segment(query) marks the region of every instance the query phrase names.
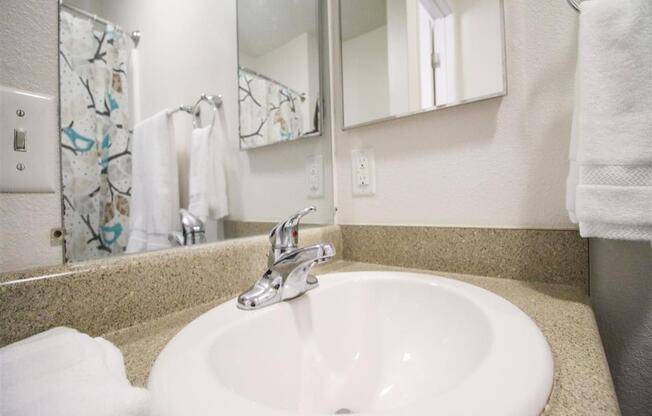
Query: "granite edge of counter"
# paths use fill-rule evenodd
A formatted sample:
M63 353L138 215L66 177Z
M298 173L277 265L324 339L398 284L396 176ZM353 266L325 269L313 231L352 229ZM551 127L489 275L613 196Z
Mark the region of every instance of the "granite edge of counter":
M44 275L42 269L3 275L12 279L0 283L0 347L57 326L70 326L93 336L144 322L239 292L249 287L266 267L269 244L266 235L203 245L153 252L50 268ZM340 228L335 225L304 230L301 237L302 244L329 242L335 246L338 260L343 254Z
M356 271L398 271L422 273L449 277L481 287L506 298L520 308L535 321L546 337L553 352L555 363L555 382L545 416L588 415L595 416L620 414L613 384L589 299L582 289L566 285L533 282L491 277L389 266L347 261L338 261L317 267L316 274ZM123 352L130 382L143 386L156 357L171 338L186 325L198 316L235 296L235 294L197 306L130 327L107 333L105 337L116 344Z

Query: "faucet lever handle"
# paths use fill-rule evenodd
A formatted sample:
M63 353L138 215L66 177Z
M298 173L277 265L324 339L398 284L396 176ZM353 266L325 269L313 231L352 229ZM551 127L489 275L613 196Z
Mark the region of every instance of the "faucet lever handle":
M316 211L316 206L310 206L297 212L275 226L270 233L269 238L273 251L277 257L285 251L289 249L296 248L298 244L298 229L301 218L310 213Z
M180 220L183 234L183 245L191 245L205 242L205 227L203 221L189 211L182 208L179 212Z

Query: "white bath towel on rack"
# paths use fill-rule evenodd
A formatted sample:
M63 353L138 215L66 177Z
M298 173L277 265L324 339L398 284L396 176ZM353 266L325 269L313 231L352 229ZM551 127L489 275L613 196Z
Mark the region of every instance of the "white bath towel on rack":
M225 172L221 153L218 148L220 137L217 128L208 127L195 128L192 133L190 149L189 200L188 210L205 222L209 220L218 220L228 215L228 204Z
M581 4L576 103L573 132L573 144L567 206L572 219L577 219L581 236L633 240L652 240L652 3L648 0L613 1L609 0L593 0Z
M134 131L132 150L132 196L130 210L130 231L127 249L129 253L162 249L171 247L168 237L171 232L180 231L178 175L176 149L172 119L165 110L137 124Z

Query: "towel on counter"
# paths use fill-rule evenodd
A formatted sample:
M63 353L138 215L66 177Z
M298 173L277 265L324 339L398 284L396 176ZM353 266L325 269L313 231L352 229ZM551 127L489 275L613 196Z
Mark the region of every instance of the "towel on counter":
M150 393L145 389L132 387L126 377L122 354L114 345L102 338L92 338L73 329L58 327L7 346L0 348L0 415L5 416L142 416L149 414Z
M226 181L222 156L218 150L218 137L211 133L211 127L193 129L190 148L189 200L188 210L204 222L208 220L218 220L228 215L228 202L226 188Z
M130 233L126 251L130 253L162 249L171 247L168 237L171 232L180 231L178 175L176 148L172 120L167 111L163 111L135 125L132 148L132 193L130 209Z
M608 0L594 0L581 3L576 100L576 110L572 135L571 166L568 182L567 205L571 218L578 223L582 237L593 237L630 240L652 240L652 2L645 0L613 1Z

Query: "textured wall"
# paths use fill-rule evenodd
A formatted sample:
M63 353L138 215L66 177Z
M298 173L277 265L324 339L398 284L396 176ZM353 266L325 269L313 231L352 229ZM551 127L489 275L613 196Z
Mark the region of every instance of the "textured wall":
M652 248L649 243L592 239L590 243L591 296L596 316L619 399L623 416L652 415Z
M57 2L37 0L0 0L1 19L0 26L0 85L52 95L58 94L57 48ZM0 194L0 271L26 268L36 264L43 265L60 263L62 259L62 247L50 247L49 229L61 226L61 204L59 192L52 194ZM53 125L50 139L58 141L57 125Z
M565 182L568 169L568 155L577 44L577 14L563 1L506 1L505 6L507 54L508 96L341 132L341 112L339 50L334 50L334 101L336 108L335 151L338 222L342 224L389 224L537 228L551 229L576 228L570 223L565 207ZM351 182L351 150L363 147L375 147L377 195L371 197L353 197ZM332 28L330 36L338 36L338 28ZM337 1L330 1L331 8L336 11Z

